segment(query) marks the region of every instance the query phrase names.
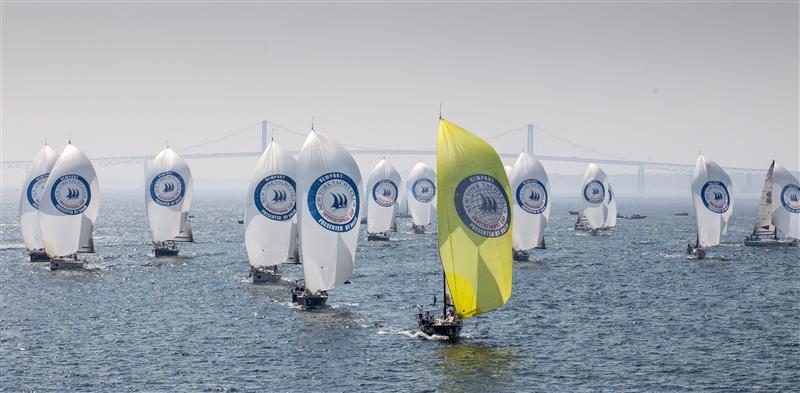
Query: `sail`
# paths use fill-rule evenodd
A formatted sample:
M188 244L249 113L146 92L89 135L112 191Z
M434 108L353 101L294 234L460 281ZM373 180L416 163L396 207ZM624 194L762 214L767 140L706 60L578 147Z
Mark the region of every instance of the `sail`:
M95 170L88 158L74 145L68 144L59 156L45 184L43 195L39 202L39 223L45 250L48 256L53 257L69 256L77 252L81 245L88 243L88 238L82 240L82 230L85 224L84 213L90 208L95 209L99 208L100 199L99 192L99 185Z
M355 257L360 224L362 179L360 171L353 157L339 144L327 136L313 130L306 139L300 153L298 163L298 183L300 208L300 253L302 261L306 288L311 291L328 290L343 284L351 275Z
M389 231L394 221L401 180L398 172L387 160L382 159L375 167L368 180L366 189L368 201L367 206L367 229L368 233L380 233Z
M256 267L268 266L286 262L293 255L296 235L296 195L297 163L294 157L275 142L271 142L257 163L247 193L248 202L245 219L245 243L250 265Z
M754 224L753 235L764 236L775 235L775 227L772 222L773 202L773 175L775 163L773 160L767 172L757 212L755 226Z
M610 183L608 183L608 196L606 204L606 219L603 227L611 228L615 227L617 223L617 212L618 214L616 196Z
M189 217L188 212L181 212L181 221L183 221L183 226L179 233L175 236L174 241L177 242L190 242L188 243L194 242L192 230L192 221Z
M608 209L606 205L608 184L606 174L600 167L593 163L590 163L585 173L582 184L582 192L580 202L580 208L591 229L598 229L604 226L608 215Z
M800 239L800 183L794 175L779 164L776 164L773 176L773 196L779 196L780 203L774 203L773 208L772 221L779 231L786 237Z
M58 158L58 154L54 149L46 144L35 157L33 161L27 170L20 197L19 214L20 214L19 221L23 240L26 247L29 251L45 249L41 236L38 218L38 213L39 203L44 191L45 185L49 175Z
M436 184L437 180L434 170L422 162L418 162L413 168L409 174L406 183L407 190L406 194L408 209L411 215L414 225L423 226L430 224L434 212L437 192Z
M541 163L528 153L523 152L519 156L511 169L509 181L514 201L513 215L514 219L513 246L514 250L526 250L542 245L545 227L551 210L550 195L550 186L547 174Z
M156 155L148 165L145 186L145 198L147 215L152 239L155 243L175 239L184 227L186 218L183 213L184 203L191 193L192 189L192 176L188 165L173 149L167 148Z
M510 179L513 168L511 165L504 165L504 169L508 178Z
M697 160L692 182L692 192L699 244L704 247L718 245L721 241L721 236L727 233L727 225L733 209L733 200L730 192L732 184L729 175L715 162L700 155Z
M468 318L490 311L505 304L511 295L512 285L512 234L509 184L502 164L495 150L481 139L447 120L440 120L437 148L438 225L438 245L442 265L455 308L461 317Z

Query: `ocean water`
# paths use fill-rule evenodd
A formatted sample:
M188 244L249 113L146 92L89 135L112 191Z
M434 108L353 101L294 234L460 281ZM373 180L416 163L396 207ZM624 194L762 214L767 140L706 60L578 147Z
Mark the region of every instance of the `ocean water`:
M413 235L404 219L390 243L360 242L352 283L331 291L327 310L305 311L290 304L290 280L301 277L300 266L283 266L286 282L274 285L253 285L248 281L238 195L196 194L193 209L196 244L182 244L179 258L153 258L139 193L105 193L96 233L97 253L87 257L89 269L81 272L49 272L44 264L29 264L18 233L16 202L7 198L2 207L2 238L0 242L0 391L444 391L448 392L717 391L800 391L800 250L747 248L741 243L754 220L756 201L737 200L731 230L724 245L709 250L705 261L688 260L684 254L686 243L694 238L693 218L672 215L691 211L690 200L619 200L621 214L647 214L645 220L621 220L610 234L593 237L571 231L577 200L556 199L546 236L548 249L531 251L531 262L515 263L513 295L500 310L465 321L461 341L452 343L421 337L416 328L415 304L429 304L442 286L434 234Z

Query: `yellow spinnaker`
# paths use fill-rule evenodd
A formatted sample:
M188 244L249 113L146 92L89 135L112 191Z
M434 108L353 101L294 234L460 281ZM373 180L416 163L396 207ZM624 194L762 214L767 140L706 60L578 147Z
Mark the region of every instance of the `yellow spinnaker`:
M453 302L458 313L463 318L469 318L492 310L505 304L511 295L512 283L512 257L511 198L509 183L502 163L495 150L481 139L449 121L442 119L439 125L437 149L438 241L440 257Z

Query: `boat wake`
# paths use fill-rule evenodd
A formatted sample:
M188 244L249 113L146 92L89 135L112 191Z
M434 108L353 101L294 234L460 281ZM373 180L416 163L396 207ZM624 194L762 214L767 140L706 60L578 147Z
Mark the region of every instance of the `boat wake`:
M436 341L445 341L449 339L447 336L435 335L428 335L420 331L408 330L404 330L400 329L395 331L377 330L377 335L397 335L404 336L410 338L422 338L427 340Z

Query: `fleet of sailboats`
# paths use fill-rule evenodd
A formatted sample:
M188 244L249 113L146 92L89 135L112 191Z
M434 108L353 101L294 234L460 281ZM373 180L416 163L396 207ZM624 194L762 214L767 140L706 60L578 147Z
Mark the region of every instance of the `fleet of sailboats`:
M384 158L374 168L368 180L366 189L368 194L367 211L367 240L372 241L389 241L389 231L395 226L395 222L398 205L399 190L402 184L399 172Z
M191 240L191 225L188 219L188 213L191 205L193 185L191 170L183 158L173 150L167 147L156 155L146 166L145 189L146 210L154 251L155 257L176 256L179 252L176 242Z
M697 228L697 237L694 245L690 244L687 247L687 252L690 256L700 259L704 258L706 254L705 247L720 245L721 237L727 233L728 222L732 214L733 206L733 199L731 194L732 184L729 175L715 161L705 158L701 153L697 160L693 176L691 189Z
M514 229L512 238L513 242L513 260L518 261L524 261L529 259L528 250L532 248L545 248L544 231L551 210L550 195L550 184L546 171L540 162L528 153L522 152L519 156L510 170L509 181L513 196L513 202Z

